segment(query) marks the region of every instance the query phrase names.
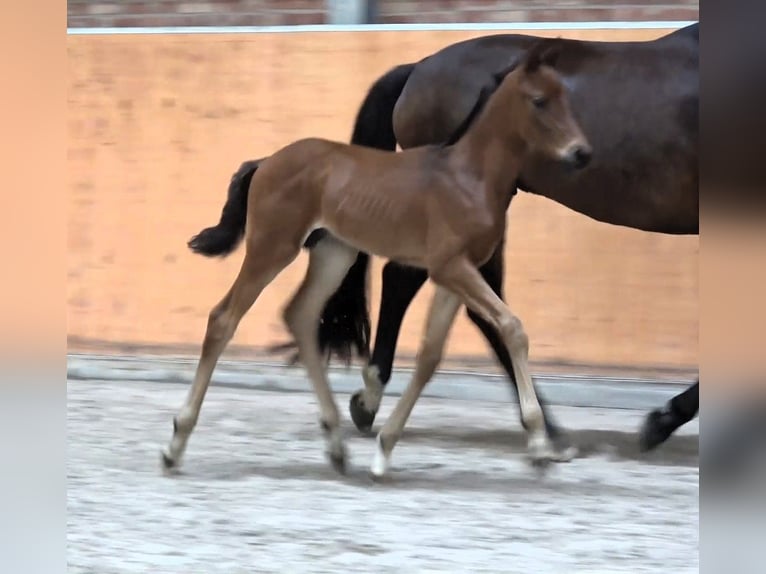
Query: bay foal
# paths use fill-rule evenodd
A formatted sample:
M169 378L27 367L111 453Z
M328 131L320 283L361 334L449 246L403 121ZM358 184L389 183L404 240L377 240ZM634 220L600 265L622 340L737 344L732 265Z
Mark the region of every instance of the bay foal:
M397 153L313 138L294 142L263 161L251 180L245 200L230 204L246 212L244 217L235 213L192 239L190 247L206 255L229 254L244 236L246 251L240 272L228 293L211 311L197 369L188 397L175 418L173 436L161 459L168 470L180 463L217 361L243 317L266 286L295 259L310 232L320 226L333 234L311 248L307 276L282 314L315 391L330 461L340 471L344 471L346 458L337 405L332 394L316 336L323 305L338 288L360 250L426 270L437 287L430 308L413 378L378 436L378 450L371 472L380 476L387 470L392 450L419 395L440 362L446 338L462 303L497 328L512 359L519 386L522 419L529 436L529 454L536 464L556 458L528 368L528 339L521 322L492 290L478 271L504 237L505 215L521 168L535 153L583 168L590 156L590 146L571 113L565 89L557 73L548 65L555 54L556 41L544 40L530 49L519 63L502 72L502 80L470 127L456 142L443 146L426 146Z

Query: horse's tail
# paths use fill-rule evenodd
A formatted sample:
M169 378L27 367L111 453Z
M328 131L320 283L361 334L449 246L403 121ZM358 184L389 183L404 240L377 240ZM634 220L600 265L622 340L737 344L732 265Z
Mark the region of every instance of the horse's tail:
M219 256L224 257L234 251L244 237L249 187L253 176L263 159L244 162L232 176L228 190L227 199L223 208L219 223L215 226L206 228L189 240L188 245L193 252L210 257Z
M347 363L351 360L352 346L356 348L357 354L365 358L369 357L370 335L370 322L367 304L367 282L369 259L368 253L360 252L356 261L348 272L341 285L324 307L319 329L319 344L323 352L333 353ZM393 113L395 105L415 64L404 64L391 69L371 86L358 112L350 143L386 150L395 150L397 143L393 127Z

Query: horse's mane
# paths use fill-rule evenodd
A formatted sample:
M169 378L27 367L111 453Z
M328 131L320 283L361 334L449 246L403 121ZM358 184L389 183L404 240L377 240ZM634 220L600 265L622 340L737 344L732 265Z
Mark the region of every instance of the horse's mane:
M441 147L448 147L454 145L463 137L485 106L489 98L497 90L497 84L495 87L484 85L480 92L478 98L470 112L445 142L441 144Z
M483 86L473 107L468 115L446 141L440 147L444 148L456 144L467 132L473 123L480 114L488 101L501 84L505 78L509 74L524 62L527 70L537 69L541 64L554 66L562 45L562 40L558 38L553 39L543 38L533 44L526 53L516 59L509 65L500 71L492 74L492 82L488 85Z
M506 76L515 69L518 63L516 62L500 72L492 75L492 84L483 86L475 103L470 112L445 142L441 144L442 148L451 146L457 143L466 133L484 108L487 102L498 88Z

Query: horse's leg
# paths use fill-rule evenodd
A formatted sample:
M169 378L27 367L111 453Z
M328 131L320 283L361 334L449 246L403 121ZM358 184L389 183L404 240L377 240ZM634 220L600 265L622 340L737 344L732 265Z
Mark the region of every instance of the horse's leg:
M275 248L272 242L260 241L249 245L240 271L229 292L210 312L200 357L194 379L184 404L173 420L173 434L170 443L162 452L162 461L165 469L170 470L179 466L189 438L197 422L202 404L217 362L226 346L233 336L241 319L250 308L264 288L274 279L279 272L292 262L299 253L299 249Z
M303 282L283 313L284 320L298 347L299 359L306 369L316 394L320 409L320 424L327 442L327 453L334 467L340 472L345 472L345 449L341 433L339 413L327 378L326 367L317 339L317 331L322 311L326 303L340 285L356 258L358 251L332 236L328 236L309 251L309 263L307 272Z
M518 389L512 361L506 346L496 330L478 314L473 309L468 309L467 313L472 322L478 327L490 345L500 363L508 375L511 383L518 396ZM483 266L479 270L483 278L498 297L503 299L502 287L504 274L503 261L503 241L499 245L489 261ZM553 439L560 454L560 460L570 460L576 453L576 449L570 445L565 434L555 422L543 399L538 392L538 397L549 436Z
M671 399L661 408L653 410L647 415L640 434L640 446L643 451L649 451L664 443L677 429L694 418L699 411L699 379L685 390Z
M441 360L447 337L461 304L459 296L442 287L437 287L430 306L424 333L418 354L415 370L411 380L377 437L377 449L371 468L371 473L379 477L386 473L390 465L391 452L402 433L408 418L423 389L431 378Z
M362 370L365 387L352 395L349 406L351 417L356 427L363 432L369 431L375 419L385 387L390 379L397 341L404 315L409 305L428 277L427 272L422 269L402 266L389 261L384 267L382 273L382 293L373 353L368 365Z
M543 412L533 384L528 365L528 355L529 341L520 319L514 315L506 304L492 290L475 267L467 259L459 258L430 274L434 281L459 295L463 303L488 322L501 336L508 350L517 383L522 420L529 437L528 451L534 463L542 463L560 459L571 453L558 453L554 450L544 422Z

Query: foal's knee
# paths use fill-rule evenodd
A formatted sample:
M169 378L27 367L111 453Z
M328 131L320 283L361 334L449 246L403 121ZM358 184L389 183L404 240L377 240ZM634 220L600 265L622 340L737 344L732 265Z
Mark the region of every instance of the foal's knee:
M514 315L509 315L501 317L498 323L499 330L503 337L508 343L511 351L520 351L527 352L529 347L529 340L524 328L523 324L519 318Z

